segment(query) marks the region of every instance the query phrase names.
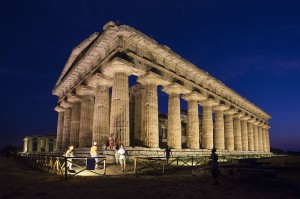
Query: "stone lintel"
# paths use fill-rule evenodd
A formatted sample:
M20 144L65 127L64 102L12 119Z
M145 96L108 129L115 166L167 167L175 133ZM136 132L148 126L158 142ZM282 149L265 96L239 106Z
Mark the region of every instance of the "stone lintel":
M153 72L150 71L146 73L138 78L137 81L138 82L144 85L152 84L153 85L158 85L156 86L160 85L164 86L170 83L171 82L169 82L165 80L163 80L161 76Z
M56 106L54 109L55 111L60 112L64 112L66 110L61 106Z
M229 110L225 110L224 113L226 115L232 115L236 113L237 113L237 111L233 109L227 109Z
M95 88L99 85L111 87L113 82L112 78L103 74L99 73L97 73L91 77L88 81L88 85Z
M130 75L134 73L134 68L133 64L123 59L116 57L111 62L104 66L103 66L102 70L103 74L112 77L116 73L124 73L129 76Z
M82 85L76 88L76 93L81 96L90 95L94 95L94 91L95 92L93 88L89 86L85 85Z
M207 98L209 99L202 100L201 99L200 104L202 107L207 106L215 106L219 104L213 99L211 98Z
M222 104L218 105L217 105L213 107L213 111L224 111L230 109L228 107Z
M184 95L183 99L185 99L187 101L191 101L195 100L193 101L198 101L206 99L207 98L198 92L194 91L193 91L189 93Z
M183 86L177 83L172 83L163 87L162 91L166 92L168 94L185 94L189 92L191 92Z
M69 94L67 97L67 101L72 103L75 102L80 102L81 101L81 97L75 94Z
M73 107L72 106L72 104L66 100L64 98L60 103L60 105L66 109L67 108Z

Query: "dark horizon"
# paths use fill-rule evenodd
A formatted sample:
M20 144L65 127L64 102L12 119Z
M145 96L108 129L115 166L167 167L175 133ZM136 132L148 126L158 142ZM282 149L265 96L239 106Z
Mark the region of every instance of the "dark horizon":
M1 135L0 148L10 144L15 145L22 145L23 139L27 135L56 133L57 115L54 109L57 103L57 97L51 94L55 84L73 48L95 32L102 32L102 26L109 21L118 21L122 24L128 25L151 37L159 43L168 46L175 52L201 69L205 71L272 116L270 120L270 138L271 148L300 151L300 123L298 118L300 95L299 89L300 81L300 1L271 1L265 0L257 2L249 1L220 0L212 1L167 1L156 3L152 1L121 1L107 2L76 0L55 1L19 0L5 0L0 2L0 23L2 28L0 34L0 82L2 86L0 106L1 111L0 122ZM166 95L161 93L159 108L161 112L166 112ZM186 108L186 102L182 100L182 108Z

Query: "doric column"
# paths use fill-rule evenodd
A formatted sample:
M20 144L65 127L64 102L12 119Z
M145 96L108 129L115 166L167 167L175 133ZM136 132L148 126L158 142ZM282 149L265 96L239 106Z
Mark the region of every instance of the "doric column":
M269 130L271 127L267 125L266 130L266 152L270 152L270 143Z
M180 106L180 94L184 92L184 94L188 92L185 88L177 83L173 83L169 85L168 85L163 88L163 91L167 93L169 95L168 100L168 135L167 140L168 146L169 146L176 149L181 149L181 127Z
M198 100L202 100L205 98L199 93L194 91L190 93L189 93L184 96L184 99L188 101L188 106L187 125L187 146L192 149L199 149L200 147L200 143L199 124Z
M224 125L224 111L228 109L229 108L224 105L219 105L215 107L214 106L215 118L215 130L213 138L214 138L214 148L221 150L224 150L225 148L225 142Z
M103 68L103 73L108 76L113 77L112 92L111 104L110 125L110 133L113 137L118 138L120 142L126 146L130 146L129 111L129 95L128 80L128 76L133 73L133 67L126 61L119 58L116 58Z
M248 151L248 128L247 121L251 118L248 116L243 116L241 119L241 128L242 144L242 150L244 151Z
M212 110L212 106L214 106L218 104L213 100L209 98L209 99L202 100L200 103L203 108L202 111L203 112L202 119L202 131L203 129L202 136L202 144L203 148L207 149L211 149L214 147L213 140L213 127Z
M162 80L161 76L158 75L152 72L148 72L144 75L139 77L137 81L138 82L145 86L144 93L143 91L144 98L143 96L144 101L143 108L143 120L145 136L144 142L146 146L153 148L157 148L159 147L158 118L158 103L157 86L160 85L164 85L168 82Z
M254 137L253 124L255 121L255 119L251 118L253 119L248 120L248 150L250 151L254 151Z
M258 144L259 148L259 151L263 151L263 143L262 128L262 123L259 123L258 126L258 142L259 146Z
M135 143L136 145L140 145L144 144L145 136L143 120L144 120L144 104L144 87L140 84L138 87L137 91L134 96L134 137Z
M65 109L64 108L60 106L56 106L54 110L58 112L58 120L57 127L56 144L56 148L57 150L62 149L62 141L63 129L64 117L64 113Z
M237 150L242 150L242 146L241 133L241 121L240 119L243 115L240 113L238 113L234 115L233 125L234 127L234 149Z
M62 149L67 149L68 145L69 145L70 137L71 123L72 105L73 104L69 103L68 102L63 100L61 103L61 107L62 105L65 109L64 116L63 130L62 143Z
M96 73L89 81L88 85L93 87L94 89L95 87L95 100L94 107L93 128L93 132L92 141L97 143L102 146L102 145L107 143L110 132L109 125L109 115L110 117L109 108L109 88L111 87L112 83L112 79L100 73Z
M264 125L262 126L262 130L263 144L263 151L266 152L267 152L267 145L266 130L266 125Z
M69 94L71 95L68 95L67 100L72 103L72 111L71 120L70 139L70 145L74 146L75 147L79 147L79 140L80 124L81 106L81 98L78 96L73 94Z
M253 123L253 130L254 144L254 151L259 151L259 141L257 140L259 140L258 136L259 138L258 133L258 126L256 126L260 123L256 121Z
M78 95L80 95L82 99L81 106L80 122L79 141L79 147L88 147L92 145L92 138L93 122L94 102L94 92L93 88L85 85L81 85L83 86L78 87L76 91Z
M234 114L237 112L232 109L231 109L224 112L225 118L225 149L229 151L233 151L234 149L234 141L233 124L233 114Z

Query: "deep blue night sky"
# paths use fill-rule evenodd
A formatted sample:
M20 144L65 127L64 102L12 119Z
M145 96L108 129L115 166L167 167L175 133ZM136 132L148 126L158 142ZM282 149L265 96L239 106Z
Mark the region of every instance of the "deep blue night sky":
M68 0L55 0L49 1L35 0L1 0L0 5L0 82L1 86L0 111L0 131L1 135L0 147L10 144L21 145L24 135L56 133L57 113L53 110L57 102L57 97L50 94L73 48L93 33L102 31L102 26L108 21L112 20L131 26L153 38L160 43L166 45L183 57L209 73L271 115L270 126L271 147L289 150L300 150L300 94L299 90L300 78L300 1L286 0L277 1L273 0L250 1L244 0L229 1L225 0L215 1L206 0L200 1L153 1L148 0L130 1ZM161 96L160 112L164 112L167 105L166 96Z

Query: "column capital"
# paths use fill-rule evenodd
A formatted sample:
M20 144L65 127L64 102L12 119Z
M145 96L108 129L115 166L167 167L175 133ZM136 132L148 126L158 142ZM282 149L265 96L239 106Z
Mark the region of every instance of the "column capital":
M61 106L66 109L72 107L72 103L68 102L67 100L63 99L60 103Z
M233 114L237 113L237 111L233 109L229 109L224 111L224 115L235 115Z
M187 101L198 101L206 99L207 98L198 92L194 91L192 91L192 92L185 94L183 98L184 99Z
M82 85L76 88L76 93L81 96L88 95L89 95L93 96L94 94L94 88L86 85Z
M191 92L183 86L177 83L172 83L170 84L169 84L163 87L162 91L166 92L168 94L185 94L189 92Z
M99 85L101 85L111 87L113 82L112 78L103 74L99 73L97 73L93 75L88 81L88 86L90 86L95 88Z
M200 104L203 108L203 106L212 106L210 107L215 106L219 104L214 100L212 98L208 98L204 100L202 100L201 99Z
M238 112L234 114L234 117L237 118L241 118L245 115L243 113L239 112Z
M133 64L125 60L118 57L115 57L111 62L104 66L103 65L102 71L103 69L103 74L112 77L116 73L124 73L129 76L130 75L134 73L134 68Z
M165 86L165 85L169 84L169 82L165 80L163 80L161 76L153 72L150 71L146 73L143 75L138 77L137 82L141 83L143 85L147 85L149 84L158 86L159 85Z
M256 118L252 118L247 121L250 123L255 123L256 120L254 119Z
M60 106L56 106L54 109L55 111L60 112L64 112L65 111L64 107Z
M76 102L80 102L81 101L81 97L75 94L69 94L67 97L67 101L72 103Z
M220 105L217 105L213 107L213 111L225 111L229 109L228 107L223 104L218 104Z
M252 118L250 116L246 115L245 115L241 117L241 120L246 121L250 120Z

